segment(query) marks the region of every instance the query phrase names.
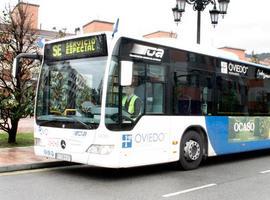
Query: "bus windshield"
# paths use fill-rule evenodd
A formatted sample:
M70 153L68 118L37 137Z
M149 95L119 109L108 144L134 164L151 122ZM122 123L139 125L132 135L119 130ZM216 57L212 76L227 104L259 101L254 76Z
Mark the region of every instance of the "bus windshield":
M36 114L37 124L45 126L67 128L90 129L97 128L100 120L100 108L101 102L102 84L106 63L106 57L95 57L93 58L75 59L71 60L57 61L45 61L41 71L40 80L38 90L37 99Z

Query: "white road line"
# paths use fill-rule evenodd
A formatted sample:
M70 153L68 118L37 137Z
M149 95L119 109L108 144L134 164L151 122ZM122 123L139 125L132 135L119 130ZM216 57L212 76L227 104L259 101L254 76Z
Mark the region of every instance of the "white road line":
M163 195L162 197L166 198L182 194L191 192L207 188L215 186L217 186L217 184L213 183L211 184L205 185L197 187L191 188L189 189L176 192Z
M270 170L265 170L267 171L262 171L259 173L263 174L270 173Z

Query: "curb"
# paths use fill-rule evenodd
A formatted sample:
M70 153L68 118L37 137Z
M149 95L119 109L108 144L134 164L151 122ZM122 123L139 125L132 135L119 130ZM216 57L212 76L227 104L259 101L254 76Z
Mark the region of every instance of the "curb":
M64 161L53 161L51 162L34 163L28 164L12 165L4 166L0 167L0 173L9 172L19 171L26 170L36 169L45 168L49 168L63 166L67 166L74 165L74 163L72 163Z

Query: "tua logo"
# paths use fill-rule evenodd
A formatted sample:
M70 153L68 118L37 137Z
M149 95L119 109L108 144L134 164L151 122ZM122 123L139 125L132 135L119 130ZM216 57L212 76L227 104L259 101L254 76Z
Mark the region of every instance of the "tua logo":
M164 49L155 47L147 46L138 44L134 44L133 48L131 49L130 56L133 57L141 59L151 60L158 61L160 62L164 55Z
M164 54L164 50L159 48L149 47L148 48L146 51L145 55L151 57L162 58Z

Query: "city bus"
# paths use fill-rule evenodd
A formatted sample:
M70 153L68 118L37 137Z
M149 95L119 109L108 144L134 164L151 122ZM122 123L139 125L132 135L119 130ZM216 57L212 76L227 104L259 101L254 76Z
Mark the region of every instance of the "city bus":
M208 157L270 148L270 69L266 66L242 61L223 52L199 48L184 47L175 40L152 41L120 35L113 37L111 33L104 32L61 39L50 41L45 44L36 97L34 135L35 142L34 149L36 155L50 158L108 168L124 168L165 163L175 163L184 170L197 169L203 159ZM141 102L140 113L134 117L124 109L123 98L128 87L133 87L134 92Z

